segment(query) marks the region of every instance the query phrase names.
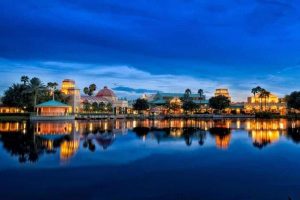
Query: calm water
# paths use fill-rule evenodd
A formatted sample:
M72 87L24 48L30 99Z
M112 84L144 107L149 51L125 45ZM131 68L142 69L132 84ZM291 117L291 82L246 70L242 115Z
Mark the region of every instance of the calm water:
M300 121L272 120L223 120L219 121L205 120L139 121L86 121L64 122L41 122L31 124L27 122L0 122L0 199L106 199L222 199L237 200L246 199L300 199Z

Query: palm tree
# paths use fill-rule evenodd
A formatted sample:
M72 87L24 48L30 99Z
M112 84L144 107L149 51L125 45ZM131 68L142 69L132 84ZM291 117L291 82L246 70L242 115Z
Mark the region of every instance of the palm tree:
M204 92L203 89L199 89L198 92L200 99L203 100L203 96Z
M45 86L39 78L34 77L34 78L31 79L29 83L29 87L27 91L28 92L32 94L34 98L34 106L38 105L37 104L37 99L40 92L41 91L45 90L46 88Z
M192 93L190 89L189 88L185 90L184 96L184 100L188 100L190 97Z
M24 75L24 76L21 77L21 83L22 81L24 85L28 85L27 84L29 81L29 77Z
M270 94L270 92L264 89L263 88L260 92L259 98L260 96L261 100L261 108L262 106L262 98L264 98L265 102L264 101L265 105L265 109L263 110L266 110L267 104L267 98L269 98Z
M86 87L83 89L84 93L85 94L89 96L92 96L94 92L97 88L95 84L92 84L88 87Z
M48 81L47 86L50 90L52 93L53 99L54 101L54 97L55 91L58 85L56 82L49 82Z
M83 91L84 93L84 94L88 95L89 93L89 88L88 87L84 87Z
M256 94L260 93L260 92L264 89L259 86L258 86L254 88L253 88L251 92L251 94L252 92L255 98Z

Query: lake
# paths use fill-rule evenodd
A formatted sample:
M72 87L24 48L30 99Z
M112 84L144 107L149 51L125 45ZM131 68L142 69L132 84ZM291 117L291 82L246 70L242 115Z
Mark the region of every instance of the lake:
M300 199L300 121L289 121L284 119L264 120L181 120L146 120L142 121L134 120L69 121L63 122L0 122L0 199L105 199L170 199L240 200L263 199L277 200Z

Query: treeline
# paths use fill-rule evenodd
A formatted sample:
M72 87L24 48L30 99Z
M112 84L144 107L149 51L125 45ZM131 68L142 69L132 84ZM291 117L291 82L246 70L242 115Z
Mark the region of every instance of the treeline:
M8 106L21 108L25 110L30 112L34 111L34 107L38 104L52 99L53 97L58 101L66 103L71 99L68 95L64 95L58 88L57 90L58 84L55 82L51 82L44 84L40 79L36 77L30 78L27 76L22 76L19 83L15 83L7 89L4 93L4 95L1 100L4 105Z

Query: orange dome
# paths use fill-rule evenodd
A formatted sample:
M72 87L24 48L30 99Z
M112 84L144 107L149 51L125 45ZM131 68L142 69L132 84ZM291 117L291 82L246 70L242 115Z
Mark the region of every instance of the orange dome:
M96 97L116 97L115 93L111 90L107 88L109 87L105 86L104 88L97 93Z

